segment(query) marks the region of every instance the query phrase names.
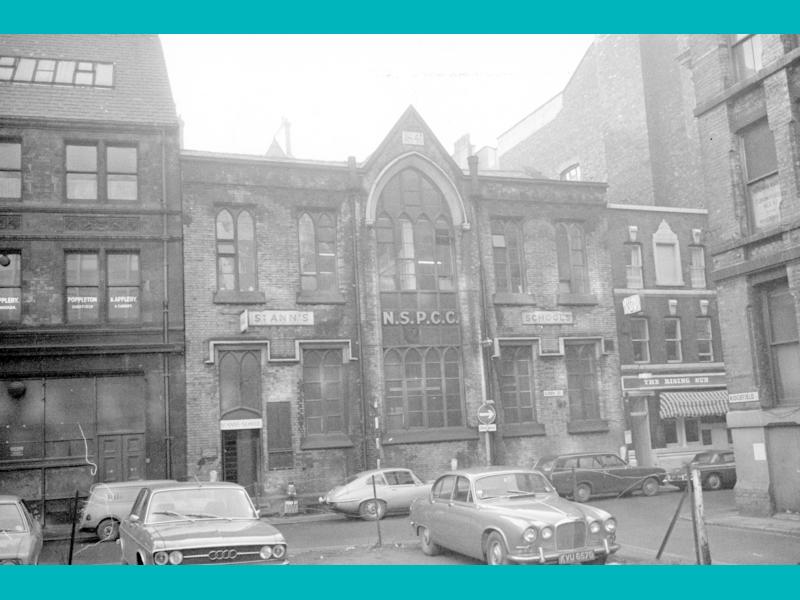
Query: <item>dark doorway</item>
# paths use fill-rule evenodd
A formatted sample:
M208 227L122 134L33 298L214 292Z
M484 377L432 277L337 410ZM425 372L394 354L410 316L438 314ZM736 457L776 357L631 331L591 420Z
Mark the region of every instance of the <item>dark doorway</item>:
M222 431L222 448L223 452L222 467L222 480L237 483L246 488L251 497L255 498L257 490L259 456L260 438L260 429L242 429L240 430L228 430Z

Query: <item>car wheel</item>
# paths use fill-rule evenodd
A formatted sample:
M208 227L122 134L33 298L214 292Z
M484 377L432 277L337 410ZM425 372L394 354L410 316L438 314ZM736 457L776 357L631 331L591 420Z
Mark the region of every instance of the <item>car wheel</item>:
M706 477L705 482L705 487L710 490L718 490L722 488L722 480L720 476L715 473L711 473Z
M359 514L362 519L369 520L380 520L385 516L386 510L386 505L382 500L371 499L361 503L359 507Z
M578 502L586 502L590 499L592 492L591 486L586 483L582 483L577 485L574 492L574 499Z
M117 539L119 534L119 523L114 519L110 518L106 518L99 523L96 529L96 534L101 541L113 541Z
M682 491L686 490L687 484L684 482L670 482L670 484Z
M425 555L432 556L438 555L441 551L441 547L432 540L432 535L430 529L427 527L421 526L418 530L422 550Z
M505 544L500 534L496 532L492 532L487 539L485 550L486 563L489 565L503 565L508 564L507 552Z
M582 564L591 565L605 565L607 561L608 557L609 556L600 556L602 557L598 557L591 561L588 561Z
M658 480L652 477L648 477L642 484L642 493L646 496L652 496L656 494L659 490L659 484Z

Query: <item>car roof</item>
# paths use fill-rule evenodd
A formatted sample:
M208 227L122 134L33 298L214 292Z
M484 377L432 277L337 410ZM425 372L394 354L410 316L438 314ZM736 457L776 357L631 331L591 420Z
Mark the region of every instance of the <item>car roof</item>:
M699 455L710 454L732 453L735 451L732 449L704 449L706 450L699 451L695 453L695 456Z
M613 451L592 451L588 452L567 453L544 456L539 460L565 458L585 456L606 455L610 454L612 455L619 456L617 452Z
M161 482L150 485L141 486L154 491L173 490L190 489L211 488L222 489L220 488L245 489L241 485L231 482L217 481L213 482L205 481L199 481L195 482Z
M15 495L0 495L0 502L5 503L13 503L20 502L21 498Z
M458 475L472 478L483 475L497 473L503 473L523 471L526 472L540 472L533 469L521 467L505 466L484 466L482 467L470 467L447 472L442 474L441 476L450 475Z
M162 480L139 480L115 482L99 482L92 485L92 489L99 487L108 487L112 488L127 487L149 487L153 485L164 483L177 483L177 480L171 480L166 479Z
M382 467L379 469L375 469L359 472L352 476L358 478L366 476L370 476L374 474L383 473L390 471L404 470L413 472L413 470L407 467Z

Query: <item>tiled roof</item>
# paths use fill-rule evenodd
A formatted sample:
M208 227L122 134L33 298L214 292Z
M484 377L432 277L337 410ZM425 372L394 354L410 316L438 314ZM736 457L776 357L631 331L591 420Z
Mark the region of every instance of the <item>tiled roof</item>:
M114 87L97 87L0 81L0 117L33 118L131 123L136 124L177 125L178 121L160 41L156 35L0 35L0 56L9 56L108 62L114 63Z

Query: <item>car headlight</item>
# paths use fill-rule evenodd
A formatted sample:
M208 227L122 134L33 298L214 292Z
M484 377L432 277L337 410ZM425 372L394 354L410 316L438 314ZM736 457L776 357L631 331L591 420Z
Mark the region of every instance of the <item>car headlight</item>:
M267 545L268 546L263 546L260 550L260 557L265 560L269 559L272 555L273 551L272 547Z
M538 536L538 530L534 527L529 527L524 530L522 535L522 539L527 543L531 543L535 541Z
M548 540L552 538L553 536L553 529L550 527L546 527L541 530L540 534L542 539L544 540Z
M609 519L605 521L604 527L607 532L611 533L615 531L617 527L617 523L615 519L613 518L609 518Z
M279 559L283 558L286 554L286 545L278 544L272 548L272 554L274 558Z
M183 560L183 555L181 551L176 550L169 553L169 563L173 565L179 565Z
M601 530L601 526L600 522L596 521L592 521L589 527L590 531L592 534L596 534L600 532Z
M153 556L154 563L157 565L165 565L169 562L169 557L168 553L163 551L158 551Z

